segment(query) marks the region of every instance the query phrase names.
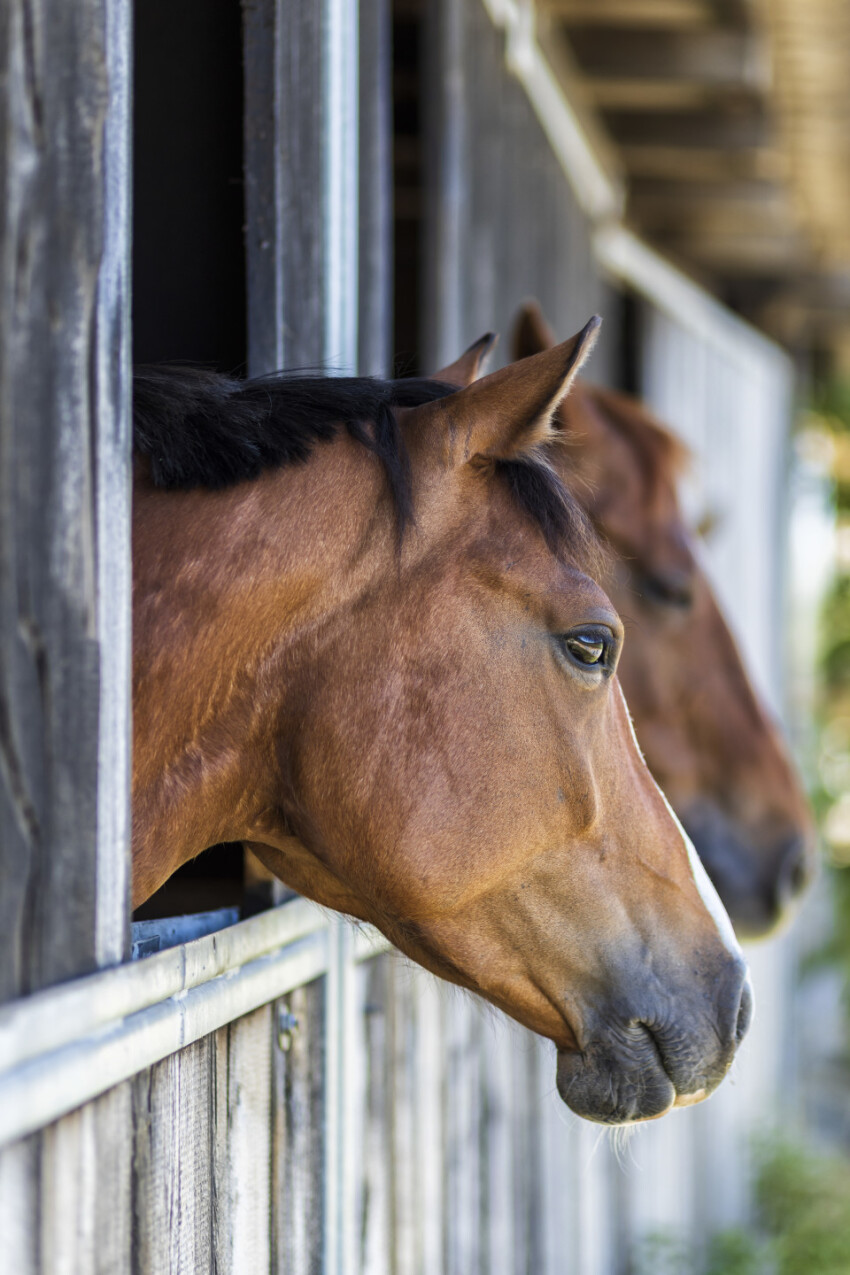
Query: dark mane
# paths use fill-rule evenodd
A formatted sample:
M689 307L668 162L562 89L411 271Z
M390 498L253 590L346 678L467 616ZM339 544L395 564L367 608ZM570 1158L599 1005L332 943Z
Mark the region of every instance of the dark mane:
M395 413L397 408L422 406L453 394L458 387L433 380L414 378L384 381L374 378L348 378L284 373L243 381L202 369L175 365L137 367L133 383L133 444L135 453L148 458L153 485L166 489L221 488L257 478L264 470L304 462L317 443L330 441L343 429L375 454L383 466L398 515L400 532L413 517L409 456ZM593 556L594 534L578 504L542 458L534 457L496 463L519 505L539 527L551 549L584 561Z
M330 441L342 428L373 452L382 463L403 526L412 515L409 464L393 408L414 407L440 399L455 391L453 386L425 379L383 381L373 378L326 377L321 375L279 374L243 381L198 368L165 365L136 368L133 383L133 450L149 459L153 484L166 489L221 488L257 478L264 470L304 462L318 442Z

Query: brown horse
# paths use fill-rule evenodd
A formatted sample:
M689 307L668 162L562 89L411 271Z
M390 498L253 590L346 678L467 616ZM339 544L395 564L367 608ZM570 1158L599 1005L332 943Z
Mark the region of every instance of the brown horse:
M558 421L572 444L555 462L613 551L603 584L626 624L627 636L619 674L647 763L687 829L741 937L758 937L774 929L813 872L814 836L805 796L779 731L752 688L737 649L703 568L677 499L676 483L687 452L638 401L579 381L559 410ZM535 302L522 307L515 330L515 357L523 357L550 348L556 341Z
M571 341L452 393L444 383L274 378L243 384L200 373L153 371L137 378L135 389L134 628L134 894L141 903L184 861L214 842L243 841L282 879L302 894L377 925L397 946L430 970L480 995L557 1044L559 1092L576 1113L611 1124L648 1118L702 1098L720 1082L748 1025L752 1003L744 964L719 901L639 753L615 673L622 635L619 617L586 570L595 540L580 510L541 455L552 417L592 342L595 321Z

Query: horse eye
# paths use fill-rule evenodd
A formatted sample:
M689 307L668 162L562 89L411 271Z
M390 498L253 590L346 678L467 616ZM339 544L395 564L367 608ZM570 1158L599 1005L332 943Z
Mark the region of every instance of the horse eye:
M648 574L644 576L640 591L647 600L665 606L687 610L693 605L693 587L691 577L683 572L671 572L666 575L658 575Z
M606 650L606 642L596 634L575 634L568 636L565 640L565 645L572 655L583 664L590 665L598 665L603 661Z

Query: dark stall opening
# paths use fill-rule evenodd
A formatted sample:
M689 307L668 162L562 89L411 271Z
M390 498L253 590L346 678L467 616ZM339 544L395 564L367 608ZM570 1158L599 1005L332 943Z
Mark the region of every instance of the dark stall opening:
M246 359L246 288L244 239L242 13L238 0L146 0L134 8L133 355L136 364L176 360L200 363L221 371L243 371ZM244 913L253 907L243 885L245 870L241 845L214 846L183 867L133 916L138 921L236 906Z
M133 361L190 360L225 370L242 369L246 356L245 256L243 234L243 133L242 13L238 0L147 0L135 6L133 228Z
M423 5L420 0L394 0L392 8L393 76L393 106L394 320L393 332L394 376L425 375L421 362L422 333L423 187L423 144L421 112L421 66L424 55Z

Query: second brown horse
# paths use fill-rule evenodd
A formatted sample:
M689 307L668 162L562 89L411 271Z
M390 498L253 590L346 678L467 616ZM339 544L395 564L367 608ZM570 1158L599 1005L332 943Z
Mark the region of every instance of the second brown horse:
M813 874L814 863L813 826L804 793L781 733L753 689L678 502L676 484L687 455L683 446L637 400L578 380L556 417L568 440L567 449L554 449L552 459L613 551L602 582L625 623L627 637L619 673L646 762L690 834L740 936L754 938L772 931ZM535 302L523 305L515 329L514 354L519 359L551 347L556 340Z

